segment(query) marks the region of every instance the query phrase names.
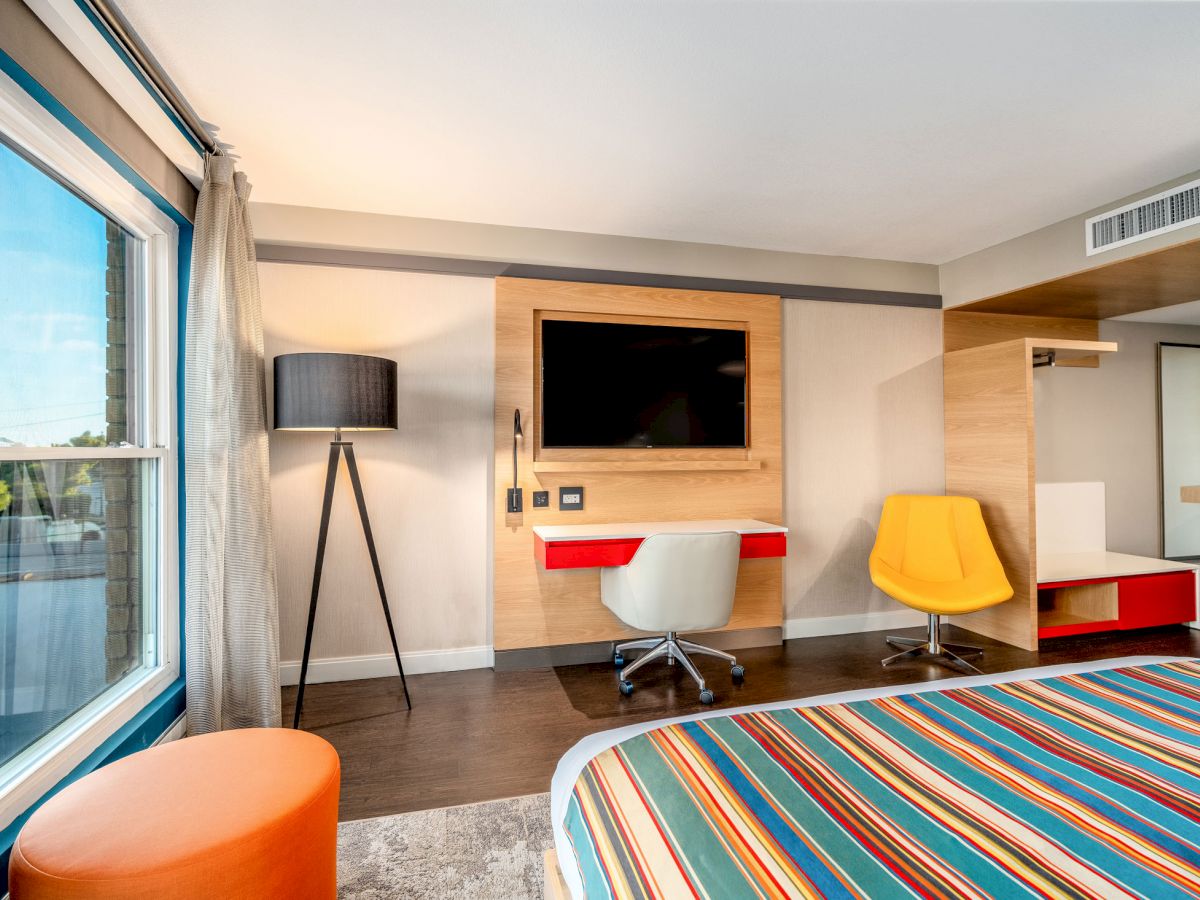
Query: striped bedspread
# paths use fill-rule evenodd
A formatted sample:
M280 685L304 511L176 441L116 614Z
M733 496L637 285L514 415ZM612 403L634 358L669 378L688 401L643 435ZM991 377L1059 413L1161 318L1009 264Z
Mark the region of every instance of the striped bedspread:
M1142 897L1156 900L1200 896L1200 661L1191 660L885 697L862 701L734 714L666 725L622 741L591 759L575 782L562 820L587 897L737 898L766 897L900 898Z

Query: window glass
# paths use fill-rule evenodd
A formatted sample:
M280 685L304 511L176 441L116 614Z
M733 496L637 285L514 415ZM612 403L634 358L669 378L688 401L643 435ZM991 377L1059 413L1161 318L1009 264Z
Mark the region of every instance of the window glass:
M153 602L154 496L147 488L155 481L155 459L100 459L96 460L28 460L0 462L0 634L0 766L125 677L145 665L153 665Z
M45 447L82 443L99 446L128 440L127 391L129 349L127 311L130 290L137 287L130 275L141 244L120 226L0 142L0 329L6 336L0 368L0 445Z

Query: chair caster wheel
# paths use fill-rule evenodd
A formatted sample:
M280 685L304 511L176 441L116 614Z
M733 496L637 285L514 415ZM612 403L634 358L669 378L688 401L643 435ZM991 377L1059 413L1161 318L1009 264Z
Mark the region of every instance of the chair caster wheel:
M633 692L633 683L629 680L622 680L619 684L620 693L625 696L630 696Z
M736 664L731 667L731 676L734 682L735 683L739 684L743 682L745 673L744 666Z
M700 697L699 697L701 704L710 705L715 701L715 694L709 689L705 689L700 692Z
M616 652L613 656L613 664L615 668L622 668L625 664L625 658L620 652Z

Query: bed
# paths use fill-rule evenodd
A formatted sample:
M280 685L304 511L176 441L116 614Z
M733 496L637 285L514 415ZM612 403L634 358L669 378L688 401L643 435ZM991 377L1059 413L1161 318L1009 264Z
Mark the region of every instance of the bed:
M561 760L551 786L555 850L547 856L547 891L577 898L904 897L956 898L1079 897L1195 897L1200 895L1200 660L1133 657L1088 664L1048 667L705 713L608 731L584 738Z

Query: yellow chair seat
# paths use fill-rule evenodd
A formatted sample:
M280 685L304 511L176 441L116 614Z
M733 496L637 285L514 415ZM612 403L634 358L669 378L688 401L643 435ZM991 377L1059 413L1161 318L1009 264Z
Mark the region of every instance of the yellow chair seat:
M995 605L1011 598L1013 591L1006 578L996 579L990 575L980 575L949 582L932 582L919 580L898 571L873 557L870 562L870 574L873 583L887 595L909 606L927 613L941 615L965 614Z

